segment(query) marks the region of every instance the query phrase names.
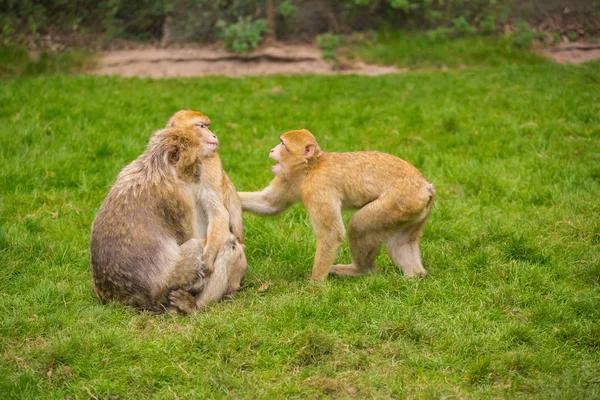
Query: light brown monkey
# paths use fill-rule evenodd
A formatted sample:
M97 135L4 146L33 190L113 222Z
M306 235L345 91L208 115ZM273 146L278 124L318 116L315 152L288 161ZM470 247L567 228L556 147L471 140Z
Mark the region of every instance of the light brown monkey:
M243 247L232 234L220 250L215 262L214 271L207 281L203 282L202 291L196 296L194 290L189 290L184 287L178 290L171 291L169 294L169 301L177 306L179 310L184 313L189 313L204 309L211 301L218 301L226 297L230 297L240 289L240 283L246 272L247 263Z
M426 275L427 271L423 268L420 251L419 242L432 207L435 191L433 187L414 166L394 156L379 152L330 153L321 150L314 136L308 130L297 130L284 133L280 138L280 144L271 150L269 156L278 163L271 168L275 176L268 187L259 192L238 192L244 209L258 214L269 215L278 214L295 202L302 201L306 207L317 237L317 248L311 280L324 280L328 273L343 275L355 275L374 270L376 255L384 241L392 258L408 277ZM349 265L332 265L345 234L341 209L359 209L350 219L348 231L352 261Z
M241 204L235 188L231 181L223 169L220 158L217 152L219 146L218 137L209 129L211 122L209 118L200 112L191 110L181 110L174 114L167 123L167 127L191 129L196 132L203 147L212 149L210 155L202 159L202 171L199 188L197 192L197 202L199 229L200 236L206 238L206 244L204 250L204 258L207 265L212 274L204 290L198 299L197 307L201 308L213 300L219 300L225 294L231 294L239 290L241 280L245 273L247 266L243 245L244 239L242 212ZM216 262L222 251L230 255L222 258L232 262L225 264ZM189 297L184 293L180 293L180 297Z
M223 169L218 152L219 142L217 136L209 129L211 122L209 118L200 112L191 110L181 110L174 114L167 123L167 127L180 128L192 128L199 134L203 147L210 147L213 151L209 157L203 159L203 168L201 185L206 193L201 193L201 236L207 238L207 246L205 250L205 257L208 265L213 261L222 245L229 237L229 232L233 233L240 244L244 244L244 234L241 203L233 184Z
M175 311L186 312L187 305L180 306L175 302L169 300L169 291L182 289L195 294L201 291L206 280L206 272L203 260L203 247L199 239L194 194L200 182L202 157L209 156L212 150L203 150L199 139L193 130L186 129L164 129L153 134L144 153L122 170L95 218L91 234L91 270L96 294L101 302L113 299L122 300L135 307L153 312Z

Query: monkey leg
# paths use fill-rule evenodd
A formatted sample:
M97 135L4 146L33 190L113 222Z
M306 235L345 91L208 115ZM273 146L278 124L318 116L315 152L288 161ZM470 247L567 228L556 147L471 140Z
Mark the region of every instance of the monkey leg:
M357 276L367 272L372 272L375 268L375 260L382 243L381 233L369 232L362 231L358 228L356 222L354 225L351 220L348 231L350 250L351 252L352 264L338 264L331 267L329 273L338 275L349 276Z
M208 225L206 244L204 248L204 259L207 269L211 274L214 270L217 256L227 241L230 235L229 222L229 215L224 207L217 207L220 212L218 215L213 216Z
M348 233L352 264L344 265L336 265L331 268L330 273L341 275L356 276L375 269L375 260L383 242L387 240L401 227L405 225L415 217L408 211L409 207L403 204L405 196L397 191L389 191L385 195L366 205L352 216L348 228Z
M162 291L167 297L167 309L174 308L180 312L187 313L194 311L196 306L195 300L190 292L198 292L202 290L205 282L205 265L203 259L203 248L201 240L194 238L187 241L179 247L179 258L175 263L173 267L167 271L162 283Z
M172 268L168 271L164 281L165 285L170 288L185 288L187 289L199 279L205 278L205 264L203 258L203 248L201 239L192 238L182 244L179 248L180 257Z
M230 284L234 290L238 290L241 278L245 272L246 262L243 247L235 238L232 234L219 251L215 261L214 270L207 283L204 289L196 301L196 307L203 310L211 301L219 301L230 292ZM243 264L243 271L233 271L236 267L240 268ZM240 278L235 278L241 273Z
M228 291L225 297L228 298L232 298L234 294L240 290L241 286L241 282L246 273L247 267L247 260L245 256L244 245L240 244L240 243L236 235L235 246L235 253L230 257L229 272L229 286Z
M420 240L429 215L427 215L422 219L406 225L390 237L386 243L387 248L390 255L395 264L401 268L407 277L423 277L427 275L427 271L423 268L420 249Z
M341 214L337 209L328 209L322 206L318 206L318 203L312 203L313 208L309 208L309 212L317 238L316 252L311 277L311 281L323 281L327 276L337 255L338 250L344 238L345 232Z

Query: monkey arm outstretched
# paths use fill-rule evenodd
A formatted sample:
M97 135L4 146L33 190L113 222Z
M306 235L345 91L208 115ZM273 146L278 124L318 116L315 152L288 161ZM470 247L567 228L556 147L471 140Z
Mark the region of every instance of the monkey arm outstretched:
M284 211L299 199L294 197L294 193L290 193L290 189L289 185L284 185L280 178L276 177L268 187L259 192L237 192L241 201L243 210L249 211L261 215L276 215Z

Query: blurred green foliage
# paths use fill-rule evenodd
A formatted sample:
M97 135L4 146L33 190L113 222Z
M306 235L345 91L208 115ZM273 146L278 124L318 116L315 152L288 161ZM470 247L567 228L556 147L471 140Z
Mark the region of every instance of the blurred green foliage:
M252 17L239 17L237 23L229 24L223 20L219 20L217 24L218 36L224 40L224 44L227 49L234 52L244 54L257 47L262 40L262 35L268 31L265 19L252 20Z
M463 29L471 30L469 27L477 26L480 21L485 21L489 29L491 22L504 21L508 18L513 8L513 0L383 0L345 0L346 7L352 9L359 9L361 13L365 11L382 16L390 22L399 18L404 22L409 22L425 28L446 25L457 25Z
M33 57L21 46L12 43L8 43L0 48L0 78L33 76L45 74L46 75L51 75L75 73L83 71L95 63L95 56L90 52L82 50L76 50L72 49L55 54L44 51L40 52Z
M317 45L321 50L323 59L332 65L335 69L339 69L339 63L337 50L341 43L341 40L339 36L328 33L317 36Z
M162 38L165 19L170 15L180 27L180 39L214 38L214 33L226 29L215 25L220 21L224 21L225 25L232 25L231 32L238 32L235 36L247 36L242 32L257 31L265 10L265 0L143 0L134 2L123 0L43 0L6 0L0 4L0 29L4 38L17 34L38 35L46 33L67 33L74 32L103 34L110 38L115 37L146 40ZM477 30L486 33L496 31L498 22L505 22L513 9L511 0L353 0L331 1L323 0L318 3L325 9L330 10L332 17L341 24L355 30L369 29L383 25L393 27L429 29L440 27L452 27L456 32L471 33ZM299 16L297 11L312 6L298 0L280 0L276 3L278 26L293 30L293 26L285 21ZM322 32L329 29L328 23L323 23Z
M36 35L47 32L97 32L104 33L110 37L119 37L141 39L150 39L159 37L162 33L161 28L165 18L173 9L175 0L143 0L134 2L123 0L47 0L43 1L33 0L9 0L0 5L0 24L4 34L16 32Z

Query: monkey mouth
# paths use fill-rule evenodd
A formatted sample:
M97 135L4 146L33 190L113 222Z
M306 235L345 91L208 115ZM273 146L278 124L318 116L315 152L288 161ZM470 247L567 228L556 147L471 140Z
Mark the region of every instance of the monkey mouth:
M282 165L281 161L277 161L277 163L276 164L272 166L272 171L274 171L279 169L283 166Z
M217 142L203 142L202 145L206 150L217 150L219 143Z

